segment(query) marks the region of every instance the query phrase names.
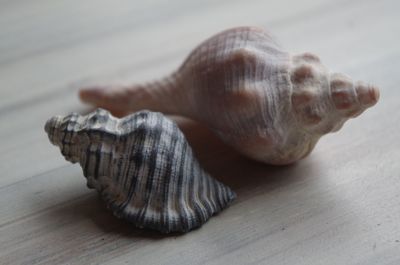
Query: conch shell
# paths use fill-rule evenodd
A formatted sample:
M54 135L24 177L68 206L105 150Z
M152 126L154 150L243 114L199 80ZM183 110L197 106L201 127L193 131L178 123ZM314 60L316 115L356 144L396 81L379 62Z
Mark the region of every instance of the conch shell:
M122 115L142 109L146 109L185 116L205 124L210 128L225 142L250 158L271 164L289 164L308 155L322 135L339 130L345 121L358 115L378 101L379 92L376 87L359 82L354 83L350 78L342 74L330 73L317 56L310 53L292 55L282 49L264 30L253 27L240 27L224 31L205 41L192 52L180 68L168 77L151 83L126 87L94 87L81 90L80 96L83 101L108 109L117 114Z
M44 128L52 143L60 147L62 153L67 160L73 163L79 163L87 180L87 186L98 191L115 216L125 219L137 226L157 230L164 233L175 232L186 232L200 226L213 215L221 211L231 203L236 195L231 189L213 178L201 168L184 136L175 123L159 113L144 111L133 114L122 119L115 118L107 111L100 109L85 116L74 113L64 117L56 116L48 120Z

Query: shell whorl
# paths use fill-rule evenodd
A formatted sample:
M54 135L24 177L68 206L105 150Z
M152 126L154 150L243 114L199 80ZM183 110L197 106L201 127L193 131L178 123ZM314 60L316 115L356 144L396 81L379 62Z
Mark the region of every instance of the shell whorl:
M65 117L53 117L46 124L45 128L51 142L59 146L67 160L80 163L87 181L88 187L95 188L115 215L125 219L137 226L158 230L164 233L175 232L185 232L200 226L213 215L221 211L235 199L235 193L228 187L217 181L201 168L184 136L175 123L159 113L144 111L133 114L122 119L117 119L104 110L100 109L86 116L72 114Z
M270 131L277 129L270 121L275 120L278 124L289 110L290 97L287 89L290 85L290 77L289 73L290 55L281 49L271 36L261 29L253 27L241 27L224 31L212 37L204 42L191 53L178 72L178 80L183 88L187 88L184 93L187 104L183 105L181 111L184 115L203 122L226 137L230 134L247 137L252 134L259 134L259 129Z

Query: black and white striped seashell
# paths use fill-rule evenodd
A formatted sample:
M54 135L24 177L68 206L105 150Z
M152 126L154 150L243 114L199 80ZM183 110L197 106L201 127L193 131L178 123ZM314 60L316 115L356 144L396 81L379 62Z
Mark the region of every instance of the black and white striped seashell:
M108 112L102 109L97 110L85 116L74 113L64 117L56 116L47 121L45 128L51 142L60 147L62 153L67 160L73 163L80 163L89 188L95 188L100 194L115 216L126 219L138 227L157 230L164 233L175 232L185 232L200 226L212 216L225 208L235 197L234 191L213 178L201 168L183 134L174 122L159 113L143 111L119 119L114 117Z

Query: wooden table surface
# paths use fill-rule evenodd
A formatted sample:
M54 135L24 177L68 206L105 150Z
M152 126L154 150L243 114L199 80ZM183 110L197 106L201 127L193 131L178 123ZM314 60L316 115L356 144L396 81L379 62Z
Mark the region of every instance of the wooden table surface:
M306 264L400 264L400 34L400 5L398 0L345 0L214 1L156 0L152 1L112 0L0 0L0 264ZM142 81L160 76L176 68L196 44L220 30L237 25L255 25L267 28L291 52L314 51L330 69L376 84L382 89L380 102L357 119L349 121L340 132L325 136L307 159L288 167L270 167L246 160L222 144L206 129L197 124L179 119L179 123L185 132L202 164L214 176L234 188L239 196L234 204L222 213L212 218L201 228L184 235L161 236L156 233L136 229L111 215L105 208L95 191L87 189L80 167L66 162L57 148L50 144L43 129L46 119L53 115L89 109L77 99L77 88L90 84Z

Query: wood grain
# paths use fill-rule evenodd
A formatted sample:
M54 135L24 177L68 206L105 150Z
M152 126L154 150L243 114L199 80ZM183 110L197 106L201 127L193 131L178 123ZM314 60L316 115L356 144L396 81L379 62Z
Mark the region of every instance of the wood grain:
M89 0L53 1L1 0L0 5L0 143L0 264L400 264L400 116L399 107L400 29L399 2L394 0L371 1L367 0L335 1L331 0L271 1L187 1L179 0L131 1ZM64 161L58 150L50 145L43 130L45 120L52 115L87 110L77 99L77 89L86 84L141 81L167 73L179 65L191 49L201 41L217 31L236 25L257 25L269 29L287 49L294 52L311 51L319 54L323 62L335 71L345 72L357 79L367 80L381 87L381 100L377 105L358 118L347 123L341 131L324 137L310 157L290 167L271 167L244 159L219 141L201 125L176 117L203 165L210 173L235 189L239 198L230 208L211 219L201 228L185 235L161 236L153 232L135 229L128 224L115 218L107 211L94 191L87 189L80 168Z

